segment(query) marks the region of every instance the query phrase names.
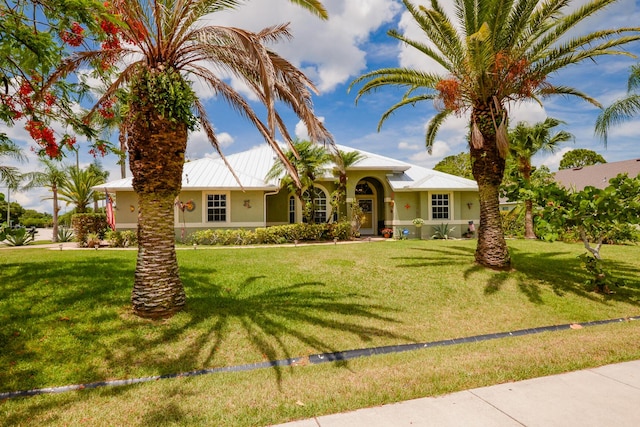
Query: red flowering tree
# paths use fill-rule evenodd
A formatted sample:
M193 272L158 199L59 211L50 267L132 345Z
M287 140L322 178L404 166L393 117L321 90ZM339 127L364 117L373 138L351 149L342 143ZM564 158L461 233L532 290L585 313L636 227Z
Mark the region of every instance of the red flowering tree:
M102 3L95 0L50 0L46 2L29 0L15 0L12 8L3 8L0 19L0 119L6 126L23 125L34 142L33 149L42 155L51 158L61 158L65 149L76 149L76 135L85 135L92 140L93 149L96 154L106 153L109 143L96 138L99 133L74 112L79 110L73 107L86 93L88 88L80 82L71 80L60 80L51 85L47 83L58 65L62 62L63 58L75 50L108 40L111 36L102 30L100 24L108 15ZM7 140L6 134L0 132L0 139ZM54 128L64 129L56 132Z

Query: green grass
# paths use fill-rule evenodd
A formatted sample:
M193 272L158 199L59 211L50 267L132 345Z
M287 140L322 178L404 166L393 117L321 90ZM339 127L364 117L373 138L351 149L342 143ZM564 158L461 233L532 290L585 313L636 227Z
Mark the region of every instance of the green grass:
M129 301L136 251L62 251L42 249L0 249L0 392L182 372L367 347L438 340L534 327L640 315L640 263L637 246L606 246L602 252L610 268L627 283L610 296L595 293L583 284L587 278L576 257L585 251L580 245L523 241L509 241L515 268L510 272L493 272L473 265L474 241L389 241L363 244L259 248L203 248L178 250L179 263L188 298L187 310L164 322L143 320L131 315ZM485 385L640 358L640 326L636 321L617 324L360 359L334 364L281 368L176 379L123 387L12 399L0 403L0 425L31 424L154 425L262 425Z

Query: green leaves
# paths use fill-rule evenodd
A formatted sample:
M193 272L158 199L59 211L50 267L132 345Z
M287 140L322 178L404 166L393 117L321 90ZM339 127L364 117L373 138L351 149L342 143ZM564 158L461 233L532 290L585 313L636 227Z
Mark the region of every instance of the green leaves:
M194 130L197 125L197 119L192 110L196 100L196 96L189 83L175 69L170 68L166 69L142 69L136 77L132 84L131 103L137 107L132 110L154 111L163 117L172 121L186 124L189 130Z

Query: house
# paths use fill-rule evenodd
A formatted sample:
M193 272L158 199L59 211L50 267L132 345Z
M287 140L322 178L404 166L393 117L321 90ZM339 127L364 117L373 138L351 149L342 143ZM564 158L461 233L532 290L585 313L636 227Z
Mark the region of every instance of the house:
M557 183L568 189L579 191L583 190L587 186L592 186L601 189L603 189L609 186L609 180L622 173L627 173L632 179L640 174L640 158L622 161L598 164L576 168L559 170L555 173L554 177Z
M479 219L478 189L477 182L357 149L363 157L347 170L347 214L350 215L352 203L357 203L362 209L365 219L360 230L361 235L377 235L382 227L392 228L398 237L401 233L413 237L427 238L433 234L432 226L447 224L456 228L450 236L459 237L468 230L471 221L478 225ZM300 201L285 189L281 189L278 181L268 181L264 179L278 158L267 144L227 156L227 160L237 175L238 181L220 158L205 158L185 163L183 175L182 190L176 202L175 217L176 235L212 228L244 228L249 229L304 221ZM107 190L115 199L116 229L135 229L137 225L137 199L132 187L131 177L96 186L101 191ZM315 213L316 222L332 221L336 219L331 209L331 194L337 187L331 164L316 181L314 189ZM411 221L416 218L424 218L424 226L416 228ZM340 150L348 152L357 150L339 145Z

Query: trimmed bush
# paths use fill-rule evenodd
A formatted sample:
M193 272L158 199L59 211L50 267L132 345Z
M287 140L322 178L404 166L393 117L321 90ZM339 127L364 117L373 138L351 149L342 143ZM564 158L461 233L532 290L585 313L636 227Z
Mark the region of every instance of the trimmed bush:
M80 214L74 214L72 217L72 227L79 246L83 247L87 246L87 237L89 233L95 234L99 236L104 236L105 231L108 229L108 225L106 221L106 215L98 213L84 213Z
M189 236L188 242L192 244L205 245L237 245L294 243L296 241L327 241L336 238L340 240L348 240L352 238L352 228L350 223L344 222L329 224L291 224L259 228L254 230L234 229L211 229L196 231Z

